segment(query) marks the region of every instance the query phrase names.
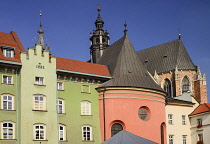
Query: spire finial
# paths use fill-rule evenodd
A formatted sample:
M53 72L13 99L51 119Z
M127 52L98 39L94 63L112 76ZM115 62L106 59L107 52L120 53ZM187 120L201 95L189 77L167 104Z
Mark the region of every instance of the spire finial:
M125 19L124 27L125 27L124 33L125 37L127 35L127 31L128 31L126 28L127 26L126 21Z
M181 38L180 27L179 30L178 38L180 41Z
M101 5L99 4L97 5L98 9L97 8L98 12L98 16L100 17L100 15Z
M42 14L40 9L40 15L39 13L40 17L40 29L38 30L39 38L38 44L41 44L44 48L44 41L43 37L44 31L42 29Z

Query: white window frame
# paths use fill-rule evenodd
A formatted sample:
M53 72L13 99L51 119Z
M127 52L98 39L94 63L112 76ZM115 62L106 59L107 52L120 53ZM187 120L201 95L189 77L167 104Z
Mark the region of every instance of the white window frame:
M87 101L81 101L81 115L91 115L91 102Z
M34 140L46 140L46 125L44 124L34 124ZM36 132L38 132L38 136L39 135L37 139L36 134ZM41 133L43 133L43 138L41 138ZM35 127L40 127L38 129ZM43 127L43 129L40 128Z
M64 83L62 82L57 82L57 89L60 90L64 90Z
M1 98L1 109L8 110L14 110L14 96L10 95L2 95ZM6 101L6 108L4 107L5 105L4 106L5 103ZM11 102L11 107L9 107L9 106ZM11 97L11 100L8 98ZM6 96L6 100L5 98Z
M198 140L197 141L203 141L203 133L199 133L197 134L197 138ZM201 135L199 136L199 135ZM200 137L200 136L202 136ZM200 138L202 138L200 139Z
M38 85L44 85L44 77L35 77L35 84Z
M187 144L187 135L182 135L183 143L183 144Z
M182 115L182 125L186 125L187 123L186 119L186 115Z
M92 136L92 126L88 125L84 125L83 127L82 125L82 141L93 141ZM89 134L90 137L88 137ZM88 129L89 129L89 130L88 131Z
M175 144L174 141L174 135L169 135L169 144Z
M4 121L2 122L1 123L1 139L11 139L15 139L15 123L10 121ZM7 127L3 127L3 126L6 122L8 124L6 125L11 124L12 124L12 127L8 127L7 125ZM6 136L7 134L6 138L4 138L4 129L6 129ZM13 137L10 138L9 135L8 135L11 130L12 131L12 135L11 136Z
M59 133L59 141L66 141L66 126L62 124L59 124L59 129L58 127ZM61 134L63 138L62 140L61 138ZM63 130L60 129L62 126Z
M202 118L198 118L200 119L197 119L197 125L201 124L202 126Z
M60 113L65 113L65 101L62 99L58 99L57 102L57 113L62 114Z
M33 110L38 110L42 111L46 110L46 97L42 95L34 95L33 98L33 103L34 107L33 105Z
M9 75L2 75L2 83L5 84L13 84L13 76ZM5 80L6 77L6 82ZM9 78L10 78L10 79L9 80Z
M11 49L5 48L3 49L4 57L14 58L14 49Z
M168 123L169 125L173 125L173 114L168 114Z

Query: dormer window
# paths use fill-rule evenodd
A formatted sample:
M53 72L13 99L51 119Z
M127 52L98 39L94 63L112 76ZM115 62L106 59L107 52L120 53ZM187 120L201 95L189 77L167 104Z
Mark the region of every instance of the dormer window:
M14 58L14 48L10 47L3 47L3 51L4 57Z

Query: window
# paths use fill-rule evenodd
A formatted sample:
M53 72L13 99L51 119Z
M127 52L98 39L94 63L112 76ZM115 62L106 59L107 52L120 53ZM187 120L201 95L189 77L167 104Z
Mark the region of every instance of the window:
M59 125L59 140L62 141L66 140L66 127L63 125Z
M12 84L12 76L7 76L3 75L3 83L6 84Z
M65 113L65 105L64 100L60 99L58 99L58 103L57 107L58 105L57 109L58 113Z
M148 113L148 108L144 107L141 107L138 112L138 114L139 118L143 120L147 120L149 118Z
M182 115L182 125L186 125L186 115Z
M182 81L182 93L187 92L191 91L190 90L190 82L187 76L185 76Z
M82 101L81 104L81 115L91 115L91 103L87 101Z
M168 114L168 124L172 125L173 123L173 115L172 114Z
M38 85L44 85L44 78L42 77L35 77L35 84Z
M13 110L13 96L7 95L3 95L2 98L2 109L7 110Z
M90 93L90 86L88 85L82 85L81 92L84 93Z
M63 82L57 82L57 89L59 90L63 90Z
M14 56L14 50L12 49L6 49L2 50L4 51L4 56L7 57L13 58Z
M198 141L203 141L203 134L199 133L201 134L198 134Z
M184 135L182 136L183 140L183 144L187 144L187 135Z
M121 124L120 123L116 123L112 125L111 130L111 136L113 136L122 130L123 130L123 128Z
M172 97L172 89L170 80L166 78L164 84L164 89L167 93L167 97Z
M197 128L201 128L202 126L202 119L197 119L197 125L198 123Z
M45 97L43 96L34 96L34 110L45 110L46 109L45 106Z
M15 133L14 132L15 124L11 122L3 122L2 125L2 139L14 139L15 138L14 135Z
M82 126L82 140L85 141L92 141L92 127L90 126Z
M169 144L174 144L174 135L169 135Z
M45 140L46 139L45 136L46 135L45 132L46 134L45 129L45 125L41 124L37 124L35 125L34 125L35 139L36 140Z

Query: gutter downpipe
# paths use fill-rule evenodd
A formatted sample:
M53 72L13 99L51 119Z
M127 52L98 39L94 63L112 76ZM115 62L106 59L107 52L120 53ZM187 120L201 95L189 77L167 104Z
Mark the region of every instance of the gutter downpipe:
M103 110L104 124L104 141L106 141L106 122L105 119L106 121L106 116L105 111L106 113L105 108L105 99L104 94L106 90L106 88L105 86L103 93Z
M19 106L18 104L19 98L19 91L18 87L19 89L18 84L18 77L19 79L18 74L18 67L15 72L16 76L16 134L18 141L17 139L17 144L20 144L19 129L19 122L18 120L19 116L19 112L18 114L19 110Z

